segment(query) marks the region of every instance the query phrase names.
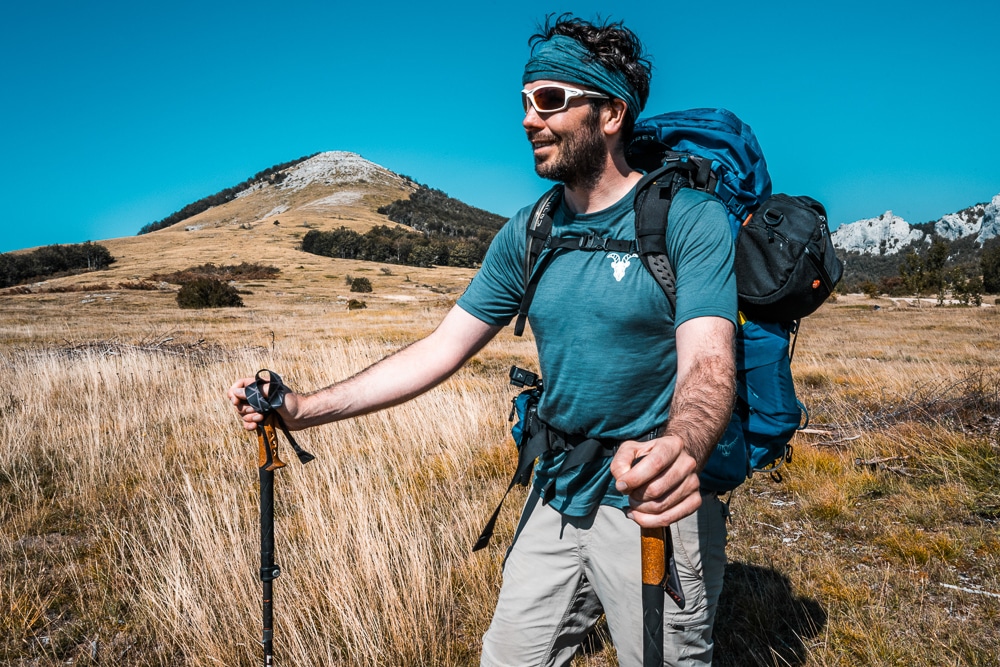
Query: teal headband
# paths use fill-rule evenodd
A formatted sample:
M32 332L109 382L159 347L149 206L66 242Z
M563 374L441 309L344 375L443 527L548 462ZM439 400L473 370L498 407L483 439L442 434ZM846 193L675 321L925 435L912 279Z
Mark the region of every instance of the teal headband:
M566 36L557 35L544 42L540 42L534 47L531 57L525 67L522 81L524 85L537 80L550 80L576 84L595 88L627 103L629 115L635 120L642 109L637 91L630 85L622 73L605 68L589 51L576 40Z

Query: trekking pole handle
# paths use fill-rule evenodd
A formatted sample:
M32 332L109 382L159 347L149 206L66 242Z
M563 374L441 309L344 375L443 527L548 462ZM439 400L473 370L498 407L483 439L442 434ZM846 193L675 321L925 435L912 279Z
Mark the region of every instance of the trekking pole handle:
M641 549L642 583L650 585L663 586L666 579L666 570L665 527L655 527L651 528L641 527ZM645 456L639 456L633 462L634 467Z
M278 441L275 426L277 418L276 413L272 413L265 416L263 422L258 426L257 433L259 449L259 467L263 470L272 471L285 466L287 464L280 460L278 453Z
M665 535L663 527L649 528L642 527L641 532L641 546L642 580L643 584L653 585L663 587L666 577Z

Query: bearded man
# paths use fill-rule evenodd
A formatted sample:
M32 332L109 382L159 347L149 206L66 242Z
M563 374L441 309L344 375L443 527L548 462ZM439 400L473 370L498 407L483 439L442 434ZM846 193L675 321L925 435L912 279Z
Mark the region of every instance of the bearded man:
M642 621L640 567L640 527L669 526L685 609L665 608L665 665L711 665L712 628L725 565L725 507L716 494L700 488L698 475L730 420L735 388L734 334L737 310L732 241L724 206L708 194L681 189L669 209L666 246L676 275L676 308L671 307L657 283L633 255L550 248L527 317L535 338L545 388L537 411L549 441L563 443L538 456L531 491L503 568L503 582L492 622L483 639L482 666L566 665L604 612L621 665L642 665ZM567 16L549 22L530 42L532 52L523 74L524 127L539 176L562 183L560 202L553 214L552 236L634 239L634 194L642 174L627 165L624 150L649 93L650 69L637 36L619 23L598 25ZM525 291L523 268L530 205L514 215L496 237L469 288L433 333L347 380L308 395L288 393L280 413L289 428L300 429L360 415L404 402L444 381L516 317ZM263 417L246 404L245 389L255 378L237 380L228 393L248 429L255 429ZM565 466L571 444L585 438L603 443L594 458Z

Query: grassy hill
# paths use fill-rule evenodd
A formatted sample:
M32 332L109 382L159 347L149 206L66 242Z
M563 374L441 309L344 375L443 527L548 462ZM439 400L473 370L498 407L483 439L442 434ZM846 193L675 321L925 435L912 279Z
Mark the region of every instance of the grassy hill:
M101 293L102 297L141 308L151 296L128 288L148 282L152 278L211 263L218 265L261 264L281 269L276 280L244 282L237 286L269 299L287 302L333 297L333 304L338 307L350 299L347 276L369 276L375 290L364 297L369 307L403 301L436 302L464 287L473 274L466 269L445 266L438 268L393 267L360 260L341 262L301 251L302 240L309 232L329 232L343 227L362 234L378 226L402 227L377 210L408 199L420 187L408 179L379 168L371 174L334 183L313 182L293 191L267 186L209 208L172 225L140 235L99 241L116 260L103 270L47 279L30 288L36 292L71 291ZM168 301L179 287L175 284L162 286Z

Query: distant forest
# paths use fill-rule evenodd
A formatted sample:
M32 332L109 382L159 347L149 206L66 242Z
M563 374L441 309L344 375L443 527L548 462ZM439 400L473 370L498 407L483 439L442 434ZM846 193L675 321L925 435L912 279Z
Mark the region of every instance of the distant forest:
M951 241L932 234L930 243L922 242L913 243L895 254L871 255L838 251L838 256L845 261L845 272L837 291L904 296L917 294L940 295L949 292L959 296L968 293L971 297L984 293L992 294L1000 293L1000 238L991 239L980 249L972 236Z
M45 246L26 253L0 253L0 289L33 281L38 279L70 273L103 269L116 261L106 247L89 242L80 244Z
M288 162L275 165L256 174L242 183L191 203L180 210L161 220L146 225L137 233L141 235L168 227L198 214L210 208L223 204L232 200L241 192L260 182L266 181L271 184L281 183L285 177L283 170L298 164L318 154L314 153Z
M390 220L409 227L415 231L380 225L362 234L344 227L330 232L310 231L303 238L302 249L307 252L330 257L427 267L434 265L445 266L474 267L480 264L493 237L506 221L504 217L470 206L437 190L421 185L408 199L400 200L379 208L378 212L388 216Z

